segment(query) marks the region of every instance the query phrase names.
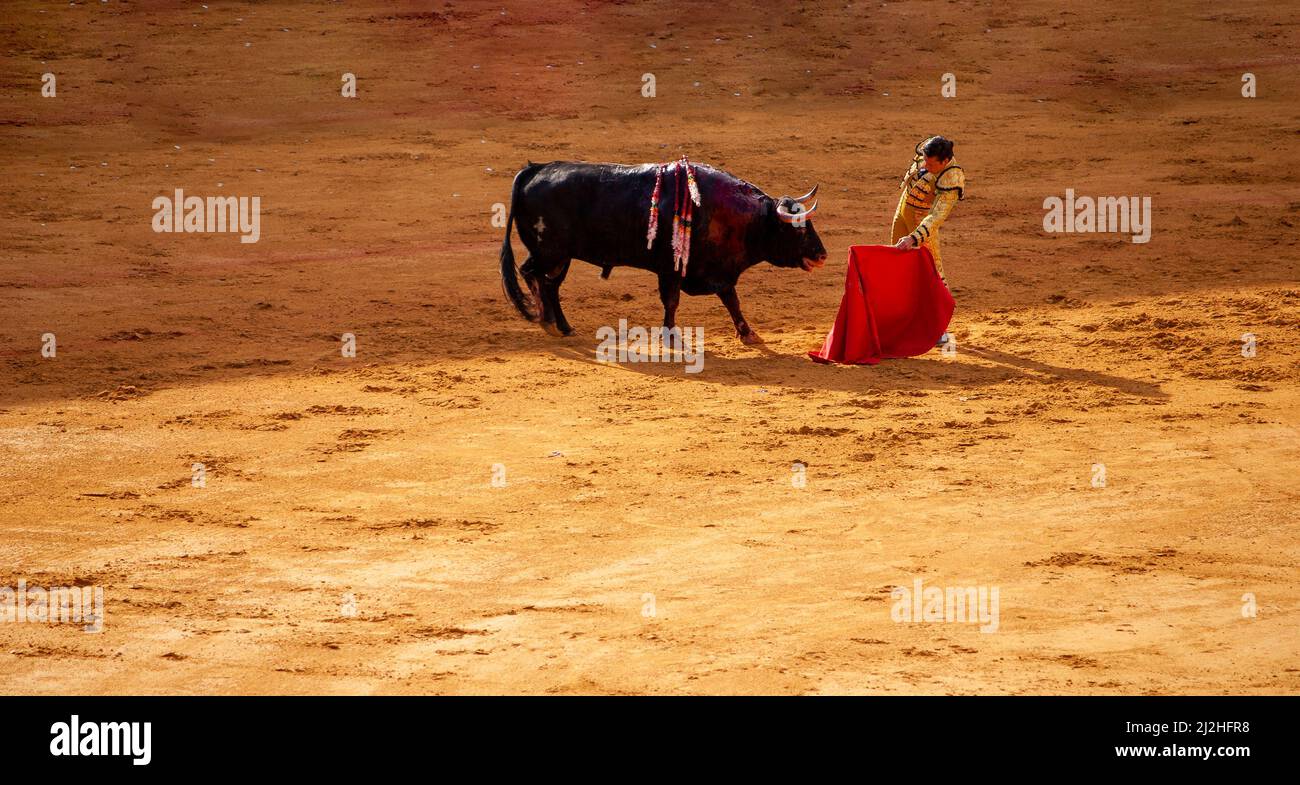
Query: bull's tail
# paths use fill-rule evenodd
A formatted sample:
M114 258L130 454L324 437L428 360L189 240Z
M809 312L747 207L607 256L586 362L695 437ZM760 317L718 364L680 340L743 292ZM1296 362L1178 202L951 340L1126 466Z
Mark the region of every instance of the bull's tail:
M541 166L530 163L516 175L513 182L511 198L505 230L505 235L500 255L501 271L503 290L507 298L524 317L531 321L539 321L539 312L531 298L524 293L519 282L518 272L511 244L511 231L514 211L522 189Z

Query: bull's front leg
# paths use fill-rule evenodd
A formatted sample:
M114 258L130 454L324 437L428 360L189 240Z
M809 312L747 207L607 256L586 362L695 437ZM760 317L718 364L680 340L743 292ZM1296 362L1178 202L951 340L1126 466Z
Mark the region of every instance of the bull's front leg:
M660 297L664 307L664 316L665 340L674 345L669 347L675 349L680 342L671 331L675 326L676 311L680 302L681 276L676 270L670 270L667 274L661 273L658 280Z
M734 285L719 292L718 295L726 307L734 323L738 336L745 345L753 345L762 343L762 339L747 323L741 311L738 296Z

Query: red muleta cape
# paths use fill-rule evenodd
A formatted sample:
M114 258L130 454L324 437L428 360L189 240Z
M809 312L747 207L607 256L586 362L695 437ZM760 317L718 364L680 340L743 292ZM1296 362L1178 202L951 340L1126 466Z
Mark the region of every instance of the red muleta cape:
M921 355L932 349L948 327L956 302L935 271L931 254L927 247L905 250L881 245L850 247L844 292L835 323L820 350L808 352L814 361L853 364L877 364L880 360Z

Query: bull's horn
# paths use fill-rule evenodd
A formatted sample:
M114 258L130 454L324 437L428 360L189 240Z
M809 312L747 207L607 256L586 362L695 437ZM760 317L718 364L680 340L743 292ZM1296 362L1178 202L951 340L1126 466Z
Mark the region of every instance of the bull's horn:
M783 222L790 223L806 221L818 207L815 201L812 206L803 209L797 212L790 211L778 204L777 209L778 216Z
M794 201L807 206L807 204L817 193L819 186L819 184L813 187L808 193L803 196L795 198Z

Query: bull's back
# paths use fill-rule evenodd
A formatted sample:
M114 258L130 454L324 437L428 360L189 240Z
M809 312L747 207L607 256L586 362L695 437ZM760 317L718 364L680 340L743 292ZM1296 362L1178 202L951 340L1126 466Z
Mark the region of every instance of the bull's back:
M654 164L634 165L552 162L541 166L522 189L519 202L514 207L519 234L532 253L549 259L576 258L600 265L627 265L654 269L654 261L646 246L645 236L656 171Z

